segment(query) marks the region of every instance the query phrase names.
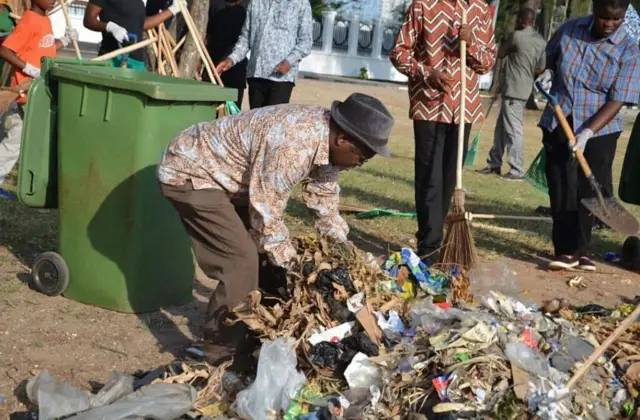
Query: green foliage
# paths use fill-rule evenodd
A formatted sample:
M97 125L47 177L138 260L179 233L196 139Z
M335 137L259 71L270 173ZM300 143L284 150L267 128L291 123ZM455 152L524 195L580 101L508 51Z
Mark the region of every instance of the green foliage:
M326 2L323 0L310 0L311 7L312 9L312 13L314 18L320 20L322 16L322 12L328 10L339 10L345 2L336 1Z

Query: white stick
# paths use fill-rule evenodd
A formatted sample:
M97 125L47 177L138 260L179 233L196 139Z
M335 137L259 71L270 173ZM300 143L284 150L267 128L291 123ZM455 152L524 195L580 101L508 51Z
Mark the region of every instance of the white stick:
M106 61L114 58L122 54L129 53L138 50L158 41L154 36L154 38L150 38L123 48L116 50L95 58L91 61Z
M184 5L182 1L177 1L180 7L186 24L193 38L198 52L204 65L207 72L212 83L215 83L214 72L205 56L199 33L193 21L188 8Z
M65 19L67 28L67 30L71 30L72 28L72 23L69 14L67 6L65 0L59 0ZM82 59L82 57L77 40L72 40L73 45L76 55L77 59Z
M462 177L463 155L465 128L466 106L466 42L461 40L460 45L460 102L458 144L456 174L456 190L462 190ZM461 2L462 12L462 25L466 24L467 14L466 9L463 2Z

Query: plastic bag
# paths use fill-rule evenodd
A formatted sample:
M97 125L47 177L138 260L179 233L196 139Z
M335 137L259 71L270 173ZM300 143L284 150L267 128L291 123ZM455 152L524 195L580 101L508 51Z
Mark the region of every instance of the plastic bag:
M113 372L107 384L97 394L93 395L88 392L56 380L44 371L27 383L27 394L30 400L39 407L39 420L50 420L75 414L69 419L80 420L121 420L135 418L152 418L158 420L172 420L188 412L196 398L197 394L194 388L188 385L178 384L155 384L143 387L133 394L133 378L129 375Z
M339 371L343 371L352 361L355 355L359 353L363 353L367 356L378 356L379 352L379 347L363 332L346 337L337 343L329 342L322 342L314 346L311 351L310 360L313 364L323 368L328 368Z
M416 327L421 326L430 335L436 335L444 329L452 326L458 319L457 312L450 310L445 310L433 304L431 298L426 298L412 306L409 313L412 327Z
M545 377L549 377L549 368L546 359L542 354L522 343L518 342L519 343L507 343L505 350L505 354L510 362L514 364L523 370L535 375Z
M192 408L197 396L197 391L189 384L177 384L159 383L146 386L116 401L111 404L89 410L69 418L69 420L126 420L140 418L159 420L174 420L189 412Z
M318 288L327 291L334 292L333 283L336 283L344 287L347 292L351 295L356 294L357 292L350 277L349 271L345 268L338 268L333 270L324 270L319 272L316 281Z
M382 379L380 370L373 363L369 361L367 356L362 353L358 353L353 358L351 363L344 372L344 376L348 384L351 389L358 388L368 388L372 386L382 387Z
M280 338L275 341L264 343L260 352L256 380L250 387L237 395L236 402L233 409L243 418L254 420L266 420L269 416L269 410L284 411L288 409L290 401L302 387L306 381L306 377L296 369L297 359L293 347L295 340L291 338Z
M79 389L69 384L58 381L52 377L45 370L29 381L26 388L28 397L30 401L39 407L39 420L51 420L70 415L91 408L90 403L91 394L87 391Z
M522 292L517 279L517 272L505 261L500 260L494 262L482 265L480 268L474 269L469 272L469 276L471 285L471 290L474 296L479 297L485 306L491 309L496 309L486 304L486 299L492 296L491 292L495 292L510 297L515 297L520 298ZM526 306L532 306L532 302L526 301L521 302Z

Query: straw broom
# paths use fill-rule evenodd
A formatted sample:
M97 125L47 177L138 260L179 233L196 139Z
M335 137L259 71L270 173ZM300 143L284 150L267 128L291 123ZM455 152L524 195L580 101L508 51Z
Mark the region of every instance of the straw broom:
M454 201L452 213L446 218L447 228L442 251L440 257L440 263L458 265L468 269L478 267L478 257L472 235L470 222L465 217L465 193L462 187L462 176L466 107L466 42L461 41L460 46L460 108L456 173L456 188L454 194ZM462 24L466 24L466 10L463 4L462 13Z
M27 92L31 84L32 80L27 80L21 84L13 87L4 88L0 88L0 114L5 113L17 99L24 96Z

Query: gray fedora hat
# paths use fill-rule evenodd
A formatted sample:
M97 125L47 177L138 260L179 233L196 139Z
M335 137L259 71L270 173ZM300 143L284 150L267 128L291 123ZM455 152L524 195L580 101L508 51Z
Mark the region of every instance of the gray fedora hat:
M360 93L353 93L344 101L334 101L331 108L331 117L339 127L347 133L353 140L357 141L374 152L384 157L389 157L390 153L387 147L389 136L394 123L394 118L383 104L377 99L371 96Z

